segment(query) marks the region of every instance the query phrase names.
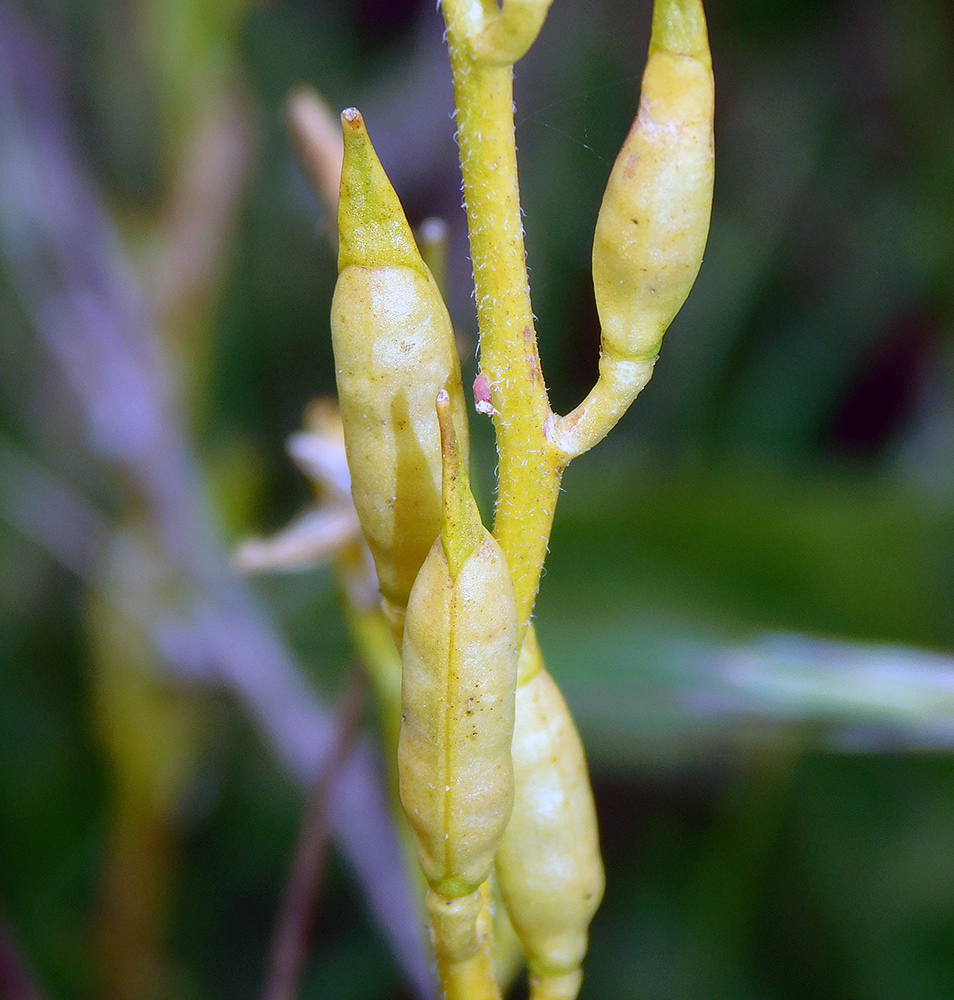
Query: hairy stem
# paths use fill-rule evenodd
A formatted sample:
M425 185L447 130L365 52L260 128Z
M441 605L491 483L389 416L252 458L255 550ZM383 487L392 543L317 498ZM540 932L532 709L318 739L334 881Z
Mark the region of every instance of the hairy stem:
M546 552L564 460L547 438L553 420L541 371L529 293L519 199L513 117L512 65L490 65L475 57L468 43L471 13L460 0L444 0L455 92L458 134L478 311L481 369L490 381L499 459L499 482L494 532L511 568L522 629L529 621Z

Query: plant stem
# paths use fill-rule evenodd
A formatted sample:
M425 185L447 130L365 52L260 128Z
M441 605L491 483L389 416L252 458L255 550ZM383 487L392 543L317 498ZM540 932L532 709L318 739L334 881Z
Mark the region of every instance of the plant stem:
M437 965L445 1000L500 1000L501 994L496 980L493 956L488 939L483 943L478 951L462 963L450 963L438 956Z
M499 463L499 482L494 533L506 556L513 577L522 631L530 618L546 550L565 459L549 442L548 433L553 420L541 371L529 293L519 199L513 116L512 65L487 65L472 56L467 39L469 11L461 0L445 0L444 7L454 81L458 135L478 313L481 369L491 383Z
M41 995L31 981L24 962L18 954L13 943L13 934L2 911L0 911L0 995L11 1000L41 1000Z
M489 884L485 882L473 895L455 900L444 899L432 891L428 893L426 904L431 913L437 964L444 1000L501 1000L501 993L496 978Z
M292 1000L297 994L299 980L306 960L308 939L315 919L315 904L320 891L331 832L329 809L337 778L345 765L357 732L365 702L368 684L365 669L355 665L337 710L334 739L307 806L287 883L284 891L270 948L263 1000Z

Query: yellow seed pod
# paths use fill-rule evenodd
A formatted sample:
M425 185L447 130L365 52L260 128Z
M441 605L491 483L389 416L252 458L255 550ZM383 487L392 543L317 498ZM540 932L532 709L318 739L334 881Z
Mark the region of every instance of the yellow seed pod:
M415 582L408 606L403 643L402 716L398 750L400 796L415 837L422 869L433 890L442 898L455 899L475 892L490 874L494 855L509 818L513 799L513 775L510 752L513 729L518 647L517 608L509 569L500 547L481 523L457 446L447 393L438 396L444 470L443 487L444 512L441 536L428 555Z
M339 275L332 305L331 325L339 396L353 496L362 531L372 551L382 593L393 618L402 616L414 580L441 527L441 480L440 435L433 401L440 389L447 389L457 436L464 454L467 450L467 420L459 363L451 323L441 295L417 248L398 199L374 151L359 112L351 108L342 114L344 153L339 210Z
M683 304L700 269L709 226L714 172L713 118L714 86L702 0L655 0L649 58L644 72L639 111L613 168L599 214L593 247L593 276L597 306L602 328L602 354L610 360L643 363L655 359L663 334Z
M574 1000L582 982L580 967L586 952L589 924L602 898L605 881L599 848L596 815L582 744L563 697L544 666L533 628L527 632L520 658L521 686L517 689L512 754L516 795L511 819L495 858L498 885L510 918L525 951L530 972L532 1000Z

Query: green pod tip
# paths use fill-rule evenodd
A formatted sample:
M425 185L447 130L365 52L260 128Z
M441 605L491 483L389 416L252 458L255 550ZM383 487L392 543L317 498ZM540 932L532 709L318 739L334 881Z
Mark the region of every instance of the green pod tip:
M461 568L470 556L483 542L484 532L480 514L470 488L468 471L458 441L452 418L452 409L449 395L446 389L441 389L437 395L436 406L440 430L442 465L442 516L441 541L451 578L456 580Z
M427 271L398 198L373 148L360 112L353 107L341 112L344 145L338 217L339 243L338 266L339 273L351 265L371 267L406 266L426 276Z
M711 68L711 61L705 16L702 0L655 0L653 9L652 28L649 53L662 52L687 56L698 60Z

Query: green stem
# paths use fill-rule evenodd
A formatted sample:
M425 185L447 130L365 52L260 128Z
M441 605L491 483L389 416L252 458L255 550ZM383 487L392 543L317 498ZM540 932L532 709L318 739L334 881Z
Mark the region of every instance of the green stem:
M494 532L511 568L522 627L529 621L545 555L565 458L551 445L548 435L553 420L541 371L529 293L519 198L513 117L512 65L489 65L473 57L467 42L469 8L459 0L444 0L455 92L458 134L478 312L481 370L490 380L499 460L499 482Z

